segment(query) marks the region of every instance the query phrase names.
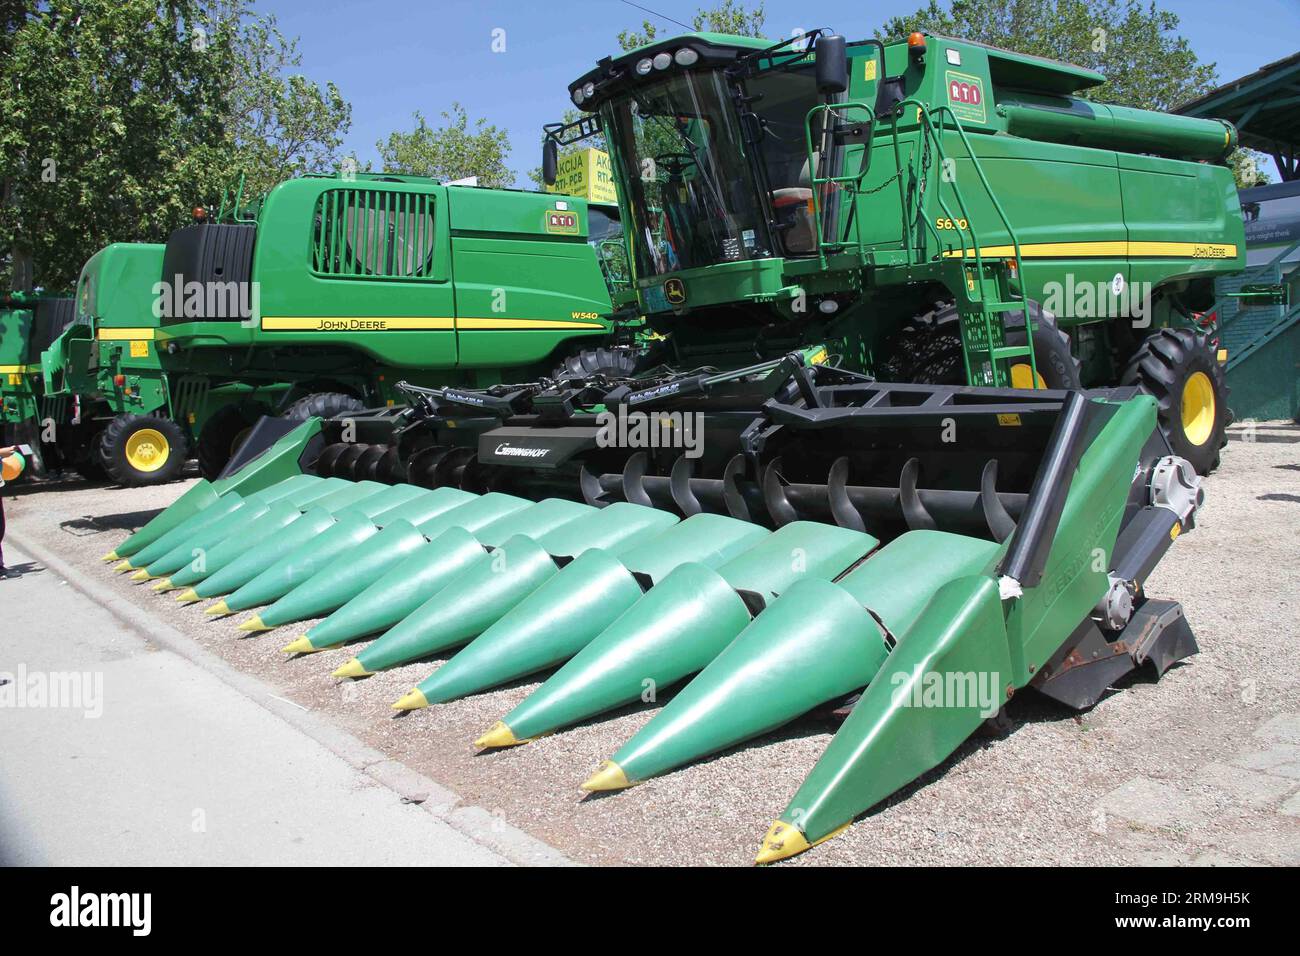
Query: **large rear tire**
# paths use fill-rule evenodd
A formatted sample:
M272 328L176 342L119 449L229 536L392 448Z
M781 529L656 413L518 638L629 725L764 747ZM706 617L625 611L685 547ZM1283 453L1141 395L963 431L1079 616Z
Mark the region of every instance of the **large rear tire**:
M290 404L280 416L291 421L304 421L309 418L316 417L327 419L362 411L365 407L364 403L358 399L345 393L335 392L317 392L303 397Z
M111 480L124 486L133 487L160 485L178 479L188 457L189 441L184 430L173 420L157 415L122 414L112 419L98 436L97 447L100 463Z
M215 412L204 425L197 442L196 454L201 474L209 480L216 480L259 418L272 413L265 405L237 403L224 406Z
M958 310L953 302L943 302L908 322L895 336L892 353L882 366L881 377L893 381L938 385L966 385ZM1029 310L1035 327L1033 332L1034 366L1019 359L1010 368L1013 388L1077 389L1081 387L1080 362L1072 355L1068 336L1056 326L1055 316L1041 308L1037 302L1029 301ZM1023 313L1008 313L1005 344L1012 346L1023 345L1026 340Z
M625 378L633 376L638 369L642 354L633 348L599 348L583 350L566 358L551 372L551 377L555 379L586 378L598 375L614 378Z
M1121 384L1136 385L1156 399L1158 425L1173 453L1188 460L1200 475L1207 475L1219 465L1221 448L1227 443L1226 430L1231 415L1227 403L1229 390L1221 367L1206 335L1187 328L1174 329L1159 329L1142 342L1122 375Z

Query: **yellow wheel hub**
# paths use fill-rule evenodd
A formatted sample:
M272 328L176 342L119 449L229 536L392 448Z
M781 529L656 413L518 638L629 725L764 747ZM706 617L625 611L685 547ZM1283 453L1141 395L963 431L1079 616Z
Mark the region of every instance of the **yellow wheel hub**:
M1022 389L1046 389L1047 385L1042 375L1031 368L1028 364L1021 363L1012 365L1010 369L1011 383L1013 388Z
M1181 402L1181 415L1183 431L1188 441L1195 446L1203 445L1209 440L1214 428L1216 417L1216 400L1213 384L1206 372L1198 371L1188 377L1183 388Z
M132 468L142 472L153 472L163 467L170 457L170 445L163 433L151 428L144 428L133 433L127 438L125 448L125 458Z

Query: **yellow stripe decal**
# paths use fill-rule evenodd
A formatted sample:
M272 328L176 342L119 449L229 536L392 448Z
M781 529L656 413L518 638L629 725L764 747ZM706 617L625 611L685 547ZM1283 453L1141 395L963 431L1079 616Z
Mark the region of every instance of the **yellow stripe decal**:
M448 317L354 317L350 316L318 317L262 317L261 328L267 331L339 331L344 332L453 330L453 319Z
M1092 241L1088 242L1065 242L1022 244L1020 248L1022 258L1056 258L1089 257L1121 258L1126 257L1167 257L1217 259L1228 259L1237 257L1236 244L1193 243L1189 242L1117 241ZM1011 245L981 247L980 254L987 258L1013 257L1016 249ZM943 253L946 258L954 258L963 255L959 249ZM964 252L968 258L976 256L975 249L969 248Z
M330 331L353 332L452 330L456 328L466 330L526 330L549 329L559 330L604 329L604 325L598 322L512 318L390 317L262 317L262 329L268 331Z
M473 318L463 317L457 319L457 328L469 330L490 329L513 329L517 330L536 329L603 329L604 325L598 322L558 320L542 320L511 318Z
M99 328L97 332L97 338L101 341L154 340L157 330L153 328Z
M0 367L0 374L24 374L34 372L40 370L38 366L10 365L4 365Z

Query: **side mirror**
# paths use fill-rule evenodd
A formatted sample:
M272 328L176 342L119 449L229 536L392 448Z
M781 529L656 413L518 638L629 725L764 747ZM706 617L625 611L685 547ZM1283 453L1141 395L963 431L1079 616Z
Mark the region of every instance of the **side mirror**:
M818 91L824 94L839 94L847 91L849 80L845 38L841 35L827 34L818 37L814 46L815 66L815 77Z
M548 136L543 145L542 174L545 185L554 185L557 179L558 163L558 148L556 142Z

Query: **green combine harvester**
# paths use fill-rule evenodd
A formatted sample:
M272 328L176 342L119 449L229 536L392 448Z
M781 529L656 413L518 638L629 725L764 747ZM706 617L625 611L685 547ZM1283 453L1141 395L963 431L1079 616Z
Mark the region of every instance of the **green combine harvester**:
M570 89L610 145L638 300L669 361L628 374L575 375L479 388L396 383L404 403L252 437L220 482L201 482L105 558L215 617L249 611L238 625L246 633L318 620L284 650L299 655L364 640L334 676L357 679L402 664L455 653L393 706L424 708L536 675L544 682L476 742L481 747L516 747L674 688L672 699L581 786L588 791L618 790L752 740L814 711L844 718L837 734L797 791L772 795L775 818L756 859L769 863L809 849L944 761L982 725L1005 726L1007 702L1029 688L1072 709L1090 708L1122 676L1143 667L1159 675L1198 648L1179 604L1146 594L1145 583L1166 550L1196 522L1203 473L1216 462L1226 411L1216 355L1186 326L1218 273L1241 264L1241 220L1223 155L1234 141L1231 126L1087 103L1071 96L1102 78L1070 66L929 35L886 46L816 32L809 53L744 38L692 33L603 61ZM1095 282L1118 298L1136 282L1152 293L1147 315L1059 316L1044 305L1059 283ZM550 172L566 128L554 128L543 166Z
M628 347L611 347L610 292L596 254L588 244L589 206L580 198L442 185L421 177L360 173L353 177L310 177L284 182L249 207L237 196L232 211L196 209L196 224L176 230L165 244L120 243L107 246L86 263L77 286L77 321L51 349L46 361L52 416L60 427L86 422L79 434L91 462L119 484L148 486L175 479L193 449L204 476L215 479L262 416L332 416L394 401L398 379L483 385L564 371L628 373L635 357ZM604 210L592 214L604 236L618 225Z
M67 448L45 440L48 436L42 424L44 389L41 354L74 319L71 297L38 293L10 292L0 295L0 445L27 444L37 453L32 464L35 475L43 474L47 466L58 467L65 463L63 453Z

